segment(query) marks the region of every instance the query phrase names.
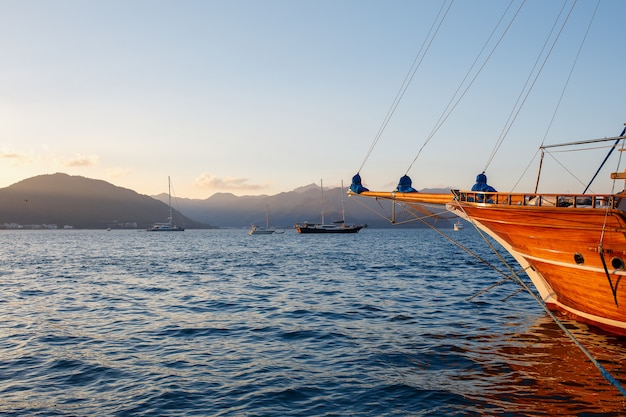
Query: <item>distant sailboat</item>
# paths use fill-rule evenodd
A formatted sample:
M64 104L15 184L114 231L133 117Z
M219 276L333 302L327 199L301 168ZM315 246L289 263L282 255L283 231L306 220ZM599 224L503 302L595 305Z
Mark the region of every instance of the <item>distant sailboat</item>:
M186 230L183 227L172 224L172 216L173 212L171 202L171 191L170 178L168 175L168 196L169 216L167 222L159 222L155 223L152 227L148 228L147 231L152 232L161 232L182 231Z
M249 232L249 235L266 235L275 233L277 231L274 229L270 229L269 226L269 210L267 206L266 207L266 224L265 228L257 226L253 224Z
M461 221L462 220L457 220L457 221L454 225L454 231L459 231L463 229L463 225Z
M366 225L349 225L345 224L345 210L343 204L343 181L341 190L342 198L342 220L334 222L331 224L325 224L324 215L323 183L321 179L320 181L321 195L322 195L321 200L322 209L321 214L321 223L311 223L305 222L302 224L297 223L295 227L298 233L303 234L312 234L335 233L356 233Z

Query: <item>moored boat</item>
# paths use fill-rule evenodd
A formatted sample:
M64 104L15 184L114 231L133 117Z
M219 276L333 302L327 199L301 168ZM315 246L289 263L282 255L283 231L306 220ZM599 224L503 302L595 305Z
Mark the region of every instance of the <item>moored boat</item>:
M341 199L342 207L342 219L329 224L325 223L324 214L323 181L320 181L321 197L321 204L322 208L321 215L321 223L311 223L307 222L301 223L296 223L295 227L297 232L301 234L346 234L357 233L367 225L361 225L345 224L345 211L343 197L343 181L341 189L342 201Z
M173 211L171 203L171 193L170 178L168 175L168 200L169 214L167 222L159 222L152 224L154 225L149 228L145 231L154 232L162 232L185 231L184 227L173 224L172 219L173 221Z
M162 232L178 231L182 231L186 230L182 227L174 225L173 226L171 222L159 222L152 224L154 225L149 228L145 230L151 232Z
M249 235L264 235L273 234L277 231L274 229L270 229L269 226L269 208L266 207L266 225L264 228L253 224L251 225L251 229L248 231Z
M461 189L446 193L424 193L405 186L408 175L402 177L395 191L370 191L361 185L360 176L365 160L357 172L349 193L392 202L393 210L398 204L414 212L416 207L442 206L493 239L511 254L531 280L537 294L527 287L514 268L510 268L510 278L538 297L542 305L552 310L559 310L578 320L618 335L626 335L626 267L626 191L614 191L620 189L615 183L603 193L590 192L590 187L614 150L624 150L626 128L619 136L570 142L556 145L543 145L560 108L572 74L598 11L599 4L585 8L579 20L571 21L570 17L577 5L575 1L568 5L569 13L555 13L549 21L554 30L542 35L543 47L534 54L535 65L524 76L526 81L515 94L518 98L514 104L481 173L477 177L473 189ZM534 106L534 117L521 128L547 125L538 149L542 154L534 187L528 186L521 192L499 192L487 184L485 172L492 162L542 75L547 63L568 63L564 70L552 72L563 85L553 106L546 106L542 113ZM609 148L609 152L581 194L564 191L583 183L580 177L589 175L588 158L566 165L557 160L573 181L560 178L551 185L558 192L538 193L545 150L554 147L576 147L576 154L594 149ZM478 52L458 86L416 155L405 172L409 172L425 147L455 110L481 72L498 48L500 41L491 43L491 35L498 31L501 40L507 36L508 26L501 26L500 19L482 46L490 49L489 53ZM564 29L570 24L577 24L575 43L579 46L576 55L571 61L551 58L555 46L564 42ZM411 68L366 156L367 160L417 70L417 65ZM477 163L468 155L454 164L446 163L456 169L464 169ZM511 150L506 158L498 157L499 164L506 167L520 156ZM506 10L500 17L513 24L519 15ZM626 179L626 171L610 175L614 181ZM504 173L508 181L515 181L508 166ZM435 23L441 23L445 17L444 13L435 18ZM525 170L511 189L517 189ZM595 69L587 76L591 79L597 76ZM620 170L621 159L617 158L616 171ZM547 122L540 119L547 114L551 114ZM533 22L526 29L536 30ZM510 85L512 78L507 77L505 85ZM467 144L468 153L473 145ZM520 4L518 11L525 7Z
M248 231L249 235L263 235L274 234L276 231L273 229L269 229L261 227L254 225L252 225L250 230Z
M624 284L626 274L626 192L607 194L564 194L490 192L487 199L483 191L453 190L448 194L408 193L363 191L357 195L409 204L434 204L445 205L447 210L469 222L491 237L512 255L530 278L540 297L551 310L559 310L578 320L595 326L611 333L626 336L626 288ZM623 143L626 139L626 128L620 136L558 145L565 146L610 141ZM612 174L613 180L626 179L626 171Z
M343 221L339 221L332 224L323 224L311 223L305 222L301 224L299 223L295 225L297 232L303 234L311 234L334 233L356 233L364 227L364 225L346 225Z

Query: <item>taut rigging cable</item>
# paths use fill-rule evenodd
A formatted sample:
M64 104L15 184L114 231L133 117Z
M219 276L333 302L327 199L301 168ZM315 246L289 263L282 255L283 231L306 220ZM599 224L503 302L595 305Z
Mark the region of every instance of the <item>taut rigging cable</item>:
M597 0L597 3L591 18L589 22L585 33L581 42L577 53L572 65L566 81L564 85L560 96L551 119L542 140L541 146L543 146L546 138L550 130L559 108L572 75L575 68L588 35L598 10L600 4L600 0Z
M556 19L553 28L546 39L544 46L540 52L534 66L529 74L529 77L523 87L504 127L493 149L491 154L488 158L483 171L484 173L492 161L518 116L527 99L534 87L541 73L553 51L556 44L577 2L574 1L567 15L563 21L560 28L534 77L528 86L528 84L532 75L536 68L540 58L543 53L557 23L561 16L563 8Z
M405 175L408 175L408 173L418 158L422 151L436 133L452 113L473 84L501 42L518 15L525 2L523 1L513 16L488 55L476 73L461 94L459 95L462 87L481 56L512 5L514 0L511 1L505 10L478 54L462 80L430 133L420 148L417 154L406 170Z
M419 50L392 103L364 159L357 172L360 172L368 159L399 104L418 69L423 61L425 56L429 49L449 11L452 5L454 0L450 0L447 8L445 7L446 3L444 2L436 17Z

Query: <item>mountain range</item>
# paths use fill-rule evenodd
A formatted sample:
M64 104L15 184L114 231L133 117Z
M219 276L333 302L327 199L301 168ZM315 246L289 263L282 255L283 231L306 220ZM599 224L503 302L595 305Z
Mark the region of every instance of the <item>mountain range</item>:
M29 178L0 190L0 225L54 225L88 229L105 228L146 228L157 222L166 221L169 215L168 194L149 196L99 180L57 173ZM218 193L206 199L172 198L174 223L190 229L211 228L244 228L254 224L264 226L267 212L271 227L292 228L296 222L320 222L322 210L322 193L319 185L312 184L289 191L270 196L238 196L228 193ZM380 213L391 213L389 202L380 202L370 199L344 196L340 187L323 190L323 207L325 222L342 220L342 204L345 209L346 223L367 224L371 227L391 227L389 220L382 218ZM444 217L434 217L434 221L452 224L444 213ZM422 222L411 222L412 227L420 227ZM409 216L400 217L397 221L408 220Z

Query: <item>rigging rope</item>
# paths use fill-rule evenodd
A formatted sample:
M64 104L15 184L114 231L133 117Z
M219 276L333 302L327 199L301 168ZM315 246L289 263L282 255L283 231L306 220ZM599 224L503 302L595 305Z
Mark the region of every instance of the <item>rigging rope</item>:
M563 21L560 28L534 77L529 86L529 82L545 50L549 40L552 35L565 7L565 3L556 19L552 29L549 34L541 50L525 84L521 90L517 100L507 120L490 156L489 156L482 172L485 172L497 153L513 125L526 101L534 87L541 73L553 51L556 44L562 33L566 23L567 23L577 1L574 1L567 15Z
M609 151L605 158L602 162L598 168L596 172L583 192L583 194L585 194L599 173L602 168L609 158L613 151L619 143L619 142L623 140L622 138L626 132L626 126L620 135L620 138L616 139L616 140L613 146Z
M444 2L422 44L410 68L401 85L399 90L378 131L364 159L357 172L358 174L362 169L366 162L369 158L399 104L419 67L423 61L425 56L433 42L454 1L450 0L446 9L446 2Z
M542 150L542 157L541 161L543 161L544 150L542 148L548 135L559 109L575 67L579 58L592 24L595 18L601 0L598 0L591 18L588 24L587 29L583 37L576 56L574 60L558 101L550 121L548 125L540 146ZM539 185L541 173L541 164L539 165L534 192L537 193ZM515 189L521 180L522 177L528 169L528 166L522 175L514 185L513 189ZM590 181L588 188L591 184Z
M597 0L597 3L582 40L575 58L572 65L566 81L564 85L560 96L551 119L549 123L541 143L541 146L543 146L559 109L566 90L569 84L570 80L579 58L595 17L600 4L600 0Z
M407 206L403 206L406 211L413 214L415 216L415 220L419 220L424 224L461 249L472 256L479 261L495 271L501 275L510 280L512 278L504 272L499 269L494 265L477 254L470 249L451 237L445 233L440 229L429 223L425 221L428 218L433 216L417 216L414 211L413 213Z
M468 78L489 43L508 12L514 0L511 1L505 10L470 67L451 98L435 125L418 151L417 155L409 165L404 175L408 175L408 173L418 158L422 151L432 138L442 126L456 108L462 99L474 83L485 66L490 59L508 31L525 3L525 0L521 4L511 19L498 40L479 68L476 73L460 95L459 92Z
M582 185L584 185L584 182L580 179L569 169L562 163L557 159L555 157L551 152L547 152L547 156L548 155L553 158L553 160L557 162L567 173L571 175L571 177L581 184Z
M617 286L619 282L619 278L614 285L606 264L606 260L604 258L604 249L603 245L607 222L610 212L610 208L613 204L606 206L600 240L598 246L598 252L613 296L616 307L618 306L617 293ZM624 141L623 137L626 132L626 126L620 135L620 138L615 143L602 163L603 166L615 147L620 141ZM611 194L614 194L616 179L614 179L612 185ZM594 180L600 170L599 168L590 183ZM621 163L621 153L618 162L618 169Z

